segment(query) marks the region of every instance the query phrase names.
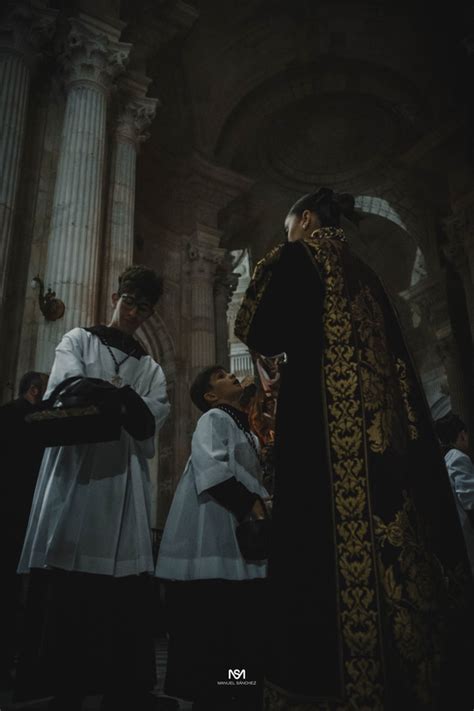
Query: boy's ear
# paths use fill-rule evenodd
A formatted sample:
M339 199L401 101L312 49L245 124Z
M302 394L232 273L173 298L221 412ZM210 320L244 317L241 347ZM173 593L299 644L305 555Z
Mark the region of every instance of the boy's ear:
M112 304L114 307L116 306L118 301L120 298L119 294L115 292L114 292L111 297Z
M213 392L212 391L208 391L208 392L204 394L204 399L210 404L214 403L217 399L217 395Z

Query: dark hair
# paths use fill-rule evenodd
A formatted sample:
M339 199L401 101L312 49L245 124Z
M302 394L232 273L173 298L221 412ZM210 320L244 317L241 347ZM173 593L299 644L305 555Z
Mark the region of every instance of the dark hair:
M195 406L204 413L211 408L204 396L212 389L210 381L213 374L221 370L226 370L222 366L217 364L208 367L199 372L195 378L190 388L190 396Z
M321 187L314 193L305 195L296 202L289 210L289 214L301 216L306 209L316 214L322 227L329 226L338 227L340 224L341 213L349 217L354 212L354 197L348 194L337 194L332 189Z
M454 444L459 434L463 431L467 431L466 425L459 416L450 411L447 415L435 421L434 425L436 434L442 445L447 446Z
M149 300L152 305L155 305L163 294L163 281L161 277L157 275L155 271L143 265L131 265L119 277L118 295L125 293L132 292Z
M33 371L29 371L22 376L20 380L18 393L19 397L23 397L28 391L32 386L37 387L41 391L44 387L44 382L41 373Z

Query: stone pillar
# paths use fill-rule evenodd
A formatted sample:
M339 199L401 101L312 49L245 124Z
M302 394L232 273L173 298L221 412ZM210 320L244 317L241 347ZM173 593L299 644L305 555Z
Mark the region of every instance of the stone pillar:
M465 294L468 313L471 336L474 336L474 286L473 277L470 266L470 244L467 221L464 214L463 213L450 216L443 221L444 231L448 239L447 243L444 245L443 250L447 258L456 269L462 281Z
M220 234L215 230L201 227L188 247L188 257L190 261L191 311L191 381L202 368L216 363L215 305L214 300L214 282L217 268L224 255L224 250L219 248Z
M239 275L232 272L232 265L225 263L218 268L214 288L215 323L216 343L216 362L220 364L227 369L230 369L230 357L228 323L228 309L230 301L238 283Z
M110 296L117 288L119 274L133 262L136 161L140 143L150 137L146 130L153 121L159 100L145 97L151 79L129 72L120 82L120 93L117 105L117 111L113 137L109 190L109 196L102 270L102 286L100 312L104 322L109 322L112 312Z
M465 422L469 422L470 416L469 391L466 384L463 372L460 363L457 345L450 330L446 329L445 333L439 334L438 338L437 349L444 366L446 372L452 411L459 415Z
M12 232L13 218L23 149L30 80L35 61L40 47L54 32L57 10L48 9L46 2L21 1L12 3L0 28L0 219L0 312L4 302Z
M39 327L36 366L41 371L49 371L53 360L55 347L64 333L75 326L92 324L96 319L98 264L103 188L107 104L110 88L115 77L123 69L130 50L130 45L117 42L122 29L81 14L76 18L72 18L63 58L67 91L67 99L53 204L45 281L46 287L51 287L66 306L65 316L57 322L42 321Z

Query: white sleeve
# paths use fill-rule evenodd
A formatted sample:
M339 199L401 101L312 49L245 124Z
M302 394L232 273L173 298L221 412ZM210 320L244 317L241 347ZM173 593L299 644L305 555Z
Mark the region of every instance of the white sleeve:
M167 417L170 411L170 404L168 399L166 378L162 369L157 363L153 361L154 367L154 371L151 378L149 387L143 395L139 392L143 400L155 417L156 428L157 432Z
M136 444L145 456L150 459L154 456L155 450L155 436L163 424L170 412L170 404L168 399L166 379L162 367L151 358L149 356L144 363L144 369L136 382L130 386L141 398L155 418L155 435L146 440L140 441L135 440Z
M192 441L191 454L192 464L195 475L195 482L197 493L200 494L211 487L229 479L234 475L229 466L229 430L224 419L218 415L216 411L211 410L199 419Z
M465 510L470 510L474 509L474 466L469 456L462 454L454 459L450 464L449 469L450 476L457 496L462 506Z
M67 378L73 376L78 375L85 376L85 366L83 361L82 344L82 329L76 328L65 334L55 351L55 358L51 372L48 381L48 386L44 396L44 400L48 397L57 385Z

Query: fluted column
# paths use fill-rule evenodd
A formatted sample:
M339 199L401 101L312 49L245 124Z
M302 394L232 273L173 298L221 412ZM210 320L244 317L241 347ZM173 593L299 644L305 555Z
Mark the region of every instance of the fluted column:
M24 143L24 135L31 73L40 47L54 32L57 11L48 9L46 2L29 2L20 0L11 5L0 27L0 224L0 310L3 305L12 234L13 218Z
M146 130L153 121L159 100L145 96L150 79L130 73L120 81L121 92L117 104L117 111L113 135L107 219L102 273L101 312L103 320L107 322L111 318L112 307L110 303L110 296L117 288L118 276L133 260L136 163L139 145L150 137Z
M230 264L224 264L219 267L214 285L215 322L216 344L216 362L230 370L229 330L228 325L228 309L230 301L238 283L239 275L232 272L232 268Z
M191 310L191 375L192 379L203 368L216 362L215 306L214 301L214 281L217 267L224 255L224 250L217 248L219 237L215 238L215 246L212 245L212 235L206 235L205 241L195 240L188 247L188 255L190 262Z
M64 62L67 99L53 204L45 283L54 290L66 305L65 316L57 322L41 322L38 335L37 368L47 372L52 364L54 349L64 332L77 325L89 325L96 320L99 243L102 205L107 103L110 87L116 75L122 71L130 50L130 45L117 42L121 30L81 14L78 19L71 19L71 30L68 36Z

